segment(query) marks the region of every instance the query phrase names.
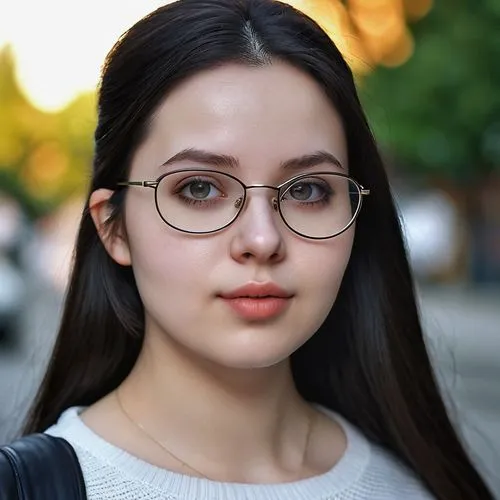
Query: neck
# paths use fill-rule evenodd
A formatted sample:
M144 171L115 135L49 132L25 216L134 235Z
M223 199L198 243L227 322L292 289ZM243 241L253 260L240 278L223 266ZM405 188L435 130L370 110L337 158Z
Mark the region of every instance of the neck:
M202 454L210 459L209 469L218 465L228 472L228 463L234 471L248 470L257 464L286 463L285 468L294 469L302 465L311 415L311 410L295 390L289 360L268 368L246 370L224 368L196 358L180 349L160 347L153 342L145 342L142 352L132 372L119 389L122 401L128 412L157 439L166 443L189 463L189 457L197 457L202 449ZM197 461L197 469L206 470Z

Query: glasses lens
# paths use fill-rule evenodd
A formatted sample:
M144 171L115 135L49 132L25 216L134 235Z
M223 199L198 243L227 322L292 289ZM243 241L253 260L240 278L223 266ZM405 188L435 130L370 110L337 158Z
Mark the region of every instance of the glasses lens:
M282 215L286 223L295 231L305 236L313 238L328 238L341 232L350 225L357 214L361 201L361 195L357 184L351 179L335 174L320 174L322 175L304 176L285 186L283 191L280 195L280 206Z
M245 191L242 185L231 177L222 173L209 171L190 171L186 170L169 174L162 178L157 189L157 204L161 217L170 225L180 230L195 233L205 233L215 231L224 227L234 220L238 213L245 195Z

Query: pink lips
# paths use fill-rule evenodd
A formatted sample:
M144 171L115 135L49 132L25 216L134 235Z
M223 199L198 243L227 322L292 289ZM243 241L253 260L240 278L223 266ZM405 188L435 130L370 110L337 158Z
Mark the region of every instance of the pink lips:
M293 295L280 287L273 283L251 283L227 293L219 295L224 301L236 314L244 319L251 320L260 320L269 319L278 315L284 311L288 306Z

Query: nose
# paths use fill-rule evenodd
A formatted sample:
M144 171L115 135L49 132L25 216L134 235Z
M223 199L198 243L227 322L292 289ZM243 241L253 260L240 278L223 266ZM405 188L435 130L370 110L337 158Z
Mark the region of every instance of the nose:
M230 253L235 260L241 263L253 261L259 264L272 264L280 262L285 256L285 245L282 233L283 229L280 219L277 215L277 203L274 198L270 200L269 194L263 191L259 193L248 193L245 204L234 226L234 231L231 243Z

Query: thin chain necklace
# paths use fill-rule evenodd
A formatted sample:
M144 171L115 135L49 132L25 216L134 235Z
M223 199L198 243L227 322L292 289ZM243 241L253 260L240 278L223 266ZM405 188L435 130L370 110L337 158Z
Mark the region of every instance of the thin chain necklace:
M187 468L206 479L211 480L208 476L203 473L183 460L171 451L163 442L158 440L147 431L142 424L134 420L129 413L125 409L123 405L117 388L115 394L120 409L127 419L146 436L165 451L171 457L182 465L182 466ZM302 462L304 462L307 450L308 450L311 433L313 427L312 423L313 419L310 412L308 412L308 425L305 445L304 449Z

